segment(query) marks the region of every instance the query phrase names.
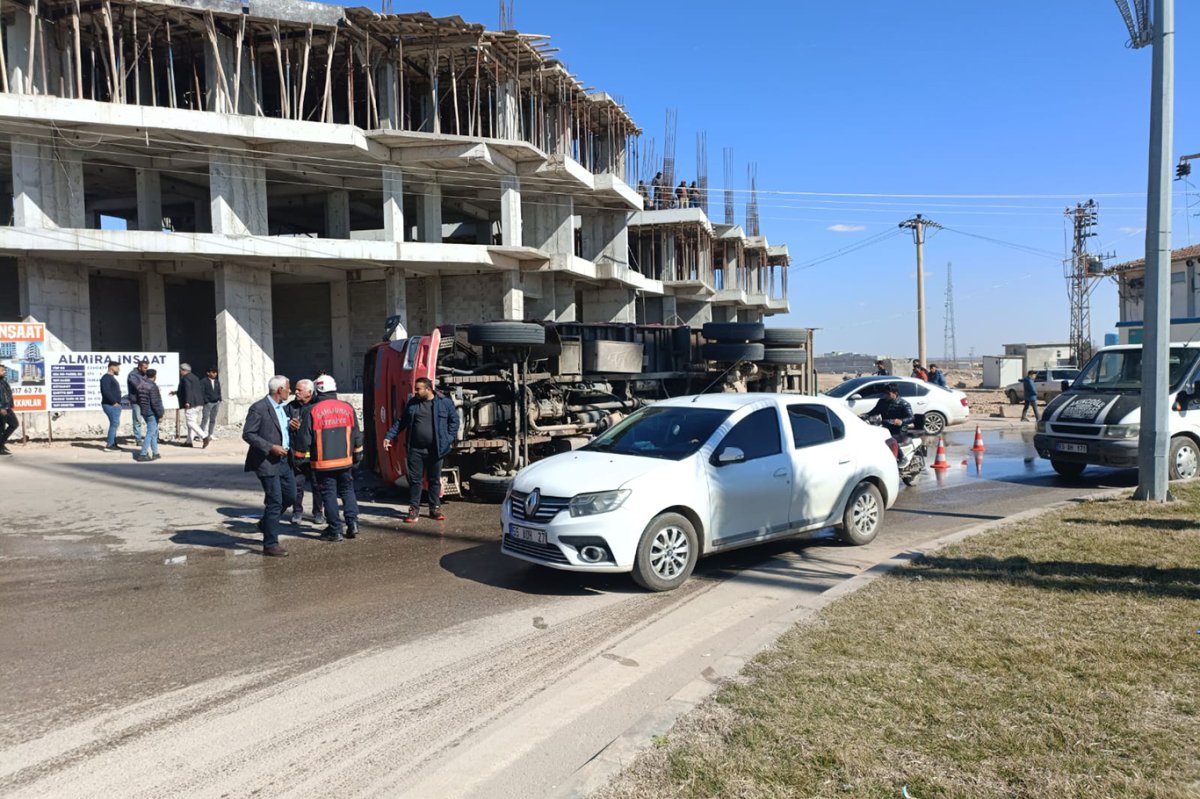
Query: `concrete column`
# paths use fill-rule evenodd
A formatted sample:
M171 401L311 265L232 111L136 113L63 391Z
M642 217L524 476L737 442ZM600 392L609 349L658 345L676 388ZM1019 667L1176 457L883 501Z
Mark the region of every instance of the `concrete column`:
M399 80L397 66L393 63L386 63L377 74L378 80L378 110L381 128L399 130L401 126L401 111L399 103Z
M583 291L584 322L613 323L636 323L635 293L632 289L619 287L615 288L590 288Z
M443 320L442 290L441 277L436 274L425 279L425 287L426 317L433 327L449 320Z
M502 316L503 320L521 321L525 320L524 292L522 279L520 273L516 271L502 272L501 279L502 301Z
M521 243L525 246L533 247L559 258L571 258L574 254L574 210L572 198L547 195L538 197L537 202L523 204L521 211Z
M32 93L32 89L28 82L29 77L27 73L31 20L28 11L30 7L16 7L12 24L4 27L4 38L7 42L6 57L9 91L14 94L25 94ZM36 60L34 65L36 73Z
M628 223L633 214L619 211L601 211L596 213L584 214L581 219L581 231L582 257L597 264L604 263L627 267L629 263Z
M407 287L405 274L402 269L391 267L386 270L385 277L385 317L400 316L402 325L407 329L409 321L407 306Z
M523 241L522 222L521 193L520 181L518 177L511 175L507 175L501 178L501 241L504 246L522 246Z
M334 239L347 239L351 238L349 195L346 190L335 190L327 193L325 197L325 226L324 237Z
M168 349L167 334L165 286L163 275L155 271L147 271L140 274L140 300L142 327L142 349L154 351L164 351Z
M401 171L393 167L383 167L383 188L384 222L385 237L389 240L402 243L404 237L403 188L403 175Z
M340 385L344 385L346 390L350 389L354 371L351 356L351 343L349 297L349 287L345 278L330 282L332 363L333 375Z
M268 227L265 170L262 164L251 158L224 153L210 155L210 202L212 233L235 236L254 235L267 235Z
M442 243L442 190L439 183L433 182L424 185L421 193L418 197L419 212L418 223L418 240L422 242L435 243Z
M84 228L86 220L85 213L81 154L77 151L56 147L33 138L14 136L11 141L13 197L13 224L17 227Z
M508 80L497 87L496 99L498 114L498 126L495 134L496 138L515 140L519 138L519 130L520 110L517 99L517 89L515 80Z
M267 382L274 373L271 274L268 270L224 261L215 267L215 295L218 365L221 371L225 401L221 410L227 421L242 421L250 404L267 394Z
M137 206L137 229L143 231L161 231L163 214L161 184L161 176L158 170L138 168L136 172Z
M18 261L19 309L21 317L32 317L46 324L48 347L75 351L91 350L90 296L88 270L83 264L23 259Z
M681 324L683 321L679 314L677 299L672 295L664 295L662 298L662 324L667 325L674 325Z

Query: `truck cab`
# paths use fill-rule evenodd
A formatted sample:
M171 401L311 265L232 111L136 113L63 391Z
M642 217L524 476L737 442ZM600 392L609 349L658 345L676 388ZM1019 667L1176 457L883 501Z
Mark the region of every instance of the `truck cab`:
M1078 476L1090 464L1129 469L1137 467L1140 427L1142 345L1120 345L1102 348L1087 363L1069 388L1048 404L1037 426L1034 444L1040 457L1048 459L1056 472L1069 477ZM1169 348L1169 395L1172 409L1168 413L1170 438L1169 479L1186 479L1196 475L1200 464L1200 401L1196 401L1193 387L1200 358L1200 343L1172 344Z

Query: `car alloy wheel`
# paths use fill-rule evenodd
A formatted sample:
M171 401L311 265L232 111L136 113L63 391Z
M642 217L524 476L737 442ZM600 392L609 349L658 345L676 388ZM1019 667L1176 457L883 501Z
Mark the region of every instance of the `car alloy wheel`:
M879 523L879 505L874 496L868 492L864 492L856 500L852 509L854 531L861 536L872 533Z
M847 543L854 545L865 545L874 540L880 528L884 512L882 495L877 487L870 482L864 481L857 485L847 501L838 535Z
M690 548L686 535L678 526L666 526L655 535L650 548L650 564L655 574L665 580L673 580L683 571L690 559Z
M946 419L940 412L929 412L924 415L923 424L923 428L924 432L931 435L935 435L943 431L946 426Z
M656 517L647 525L638 544L631 576L637 584L650 591L666 591L676 589L691 575L700 554L700 546L696 528L690 519L680 513L666 512Z
M1196 476L1200 462L1200 456L1194 443L1186 437L1178 437L1172 441L1169 479L1189 479Z

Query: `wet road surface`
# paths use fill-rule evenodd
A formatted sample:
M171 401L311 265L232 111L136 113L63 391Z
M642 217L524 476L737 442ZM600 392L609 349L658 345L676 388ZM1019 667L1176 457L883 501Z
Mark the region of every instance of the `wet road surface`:
M991 433L981 459L968 451L972 434L962 431L947 439L949 470L925 473L888 514L879 539L867 548L844 547L827 533L706 558L683 589L666 595L645 595L624 576L584 576L545 569L499 555L497 507L455 501L448 506L448 521L401 525L397 498L366 498L361 538L340 544L321 543L311 523L287 533L288 559L264 559L257 553L254 500L217 507L223 521L216 525L169 525L167 547L112 552L91 538L47 543L9 535L0 539L0 661L6 678L0 688L0 791L40 796L85 793L239 795L322 791L394 794L419 783L427 795L542 796L661 699L764 619L795 606L796 594L817 594L892 554L974 524L1106 488L1134 486L1134 472L1090 469L1079 480L1065 481L1032 453L1032 431ZM549 687L592 679L596 688L584 703ZM456 753L488 753L491 771L456 760ZM561 719L561 729L547 730L545 715ZM525 730L516 746L504 731ZM687 643L663 644L673 634Z

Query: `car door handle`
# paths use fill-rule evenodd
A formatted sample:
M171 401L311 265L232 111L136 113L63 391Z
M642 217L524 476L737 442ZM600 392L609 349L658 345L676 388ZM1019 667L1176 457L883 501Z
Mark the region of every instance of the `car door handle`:
M851 462L851 459L847 458L848 459L839 460L839 465L843 465L847 464Z
M785 478L788 476L788 472L785 468L781 468L776 470L773 474L774 477L779 478Z

